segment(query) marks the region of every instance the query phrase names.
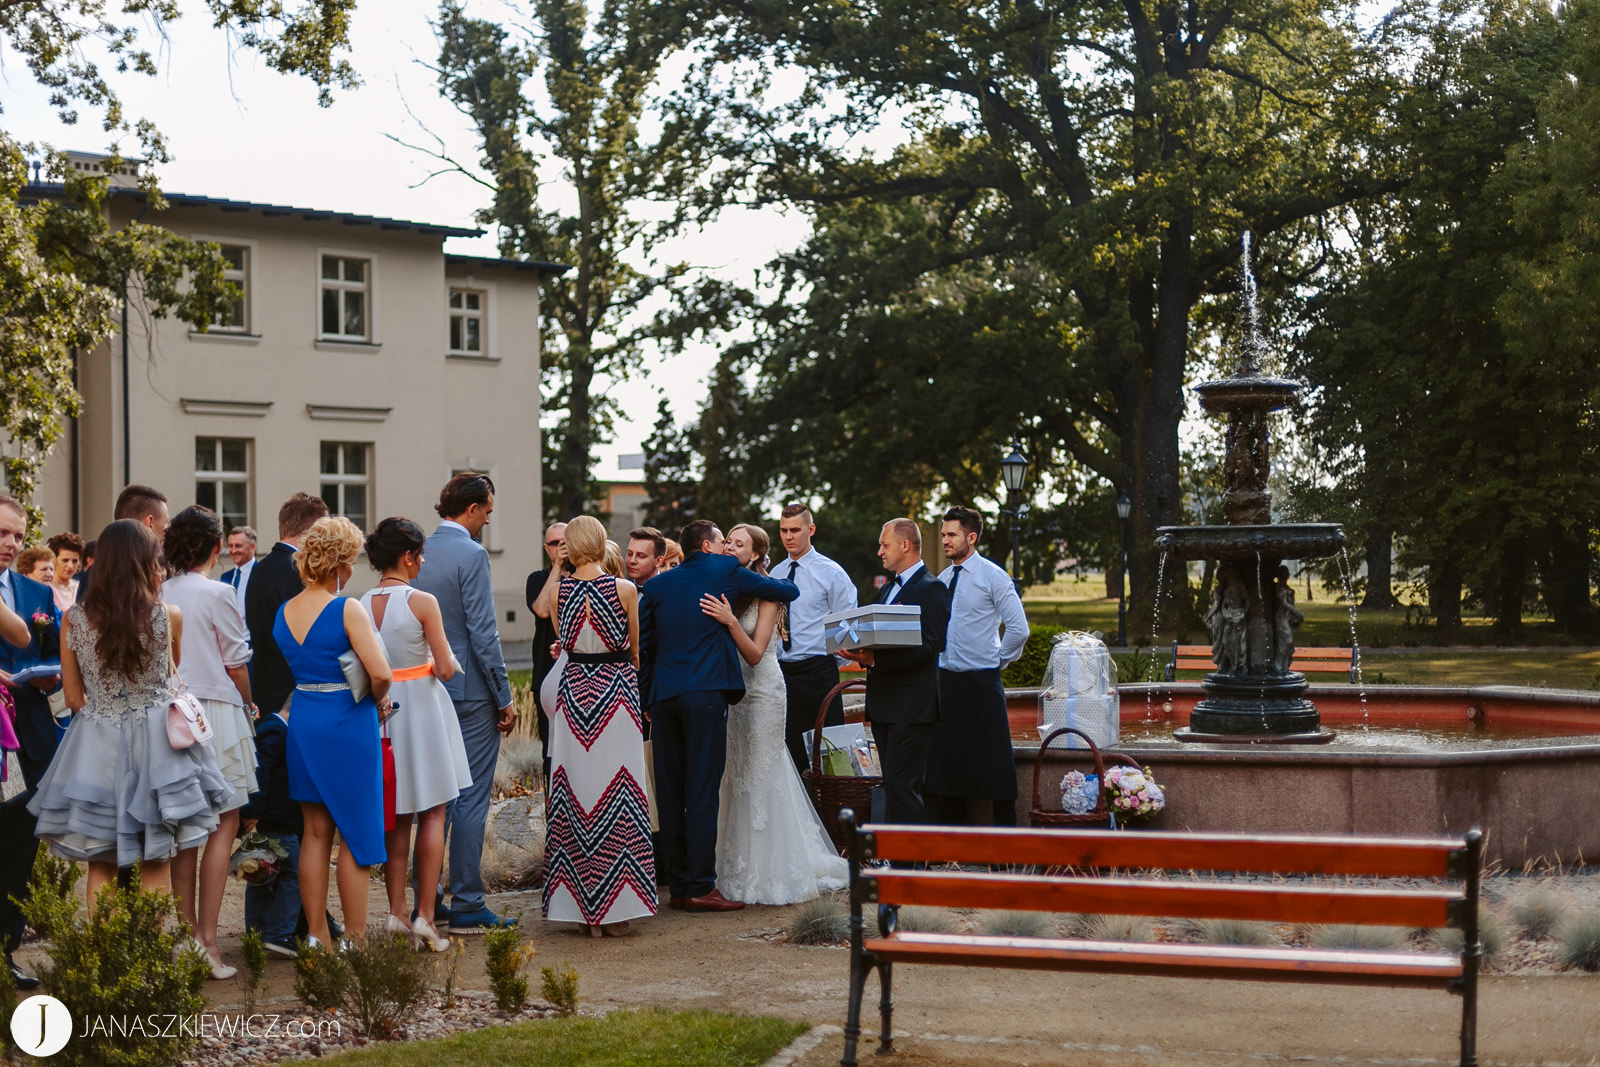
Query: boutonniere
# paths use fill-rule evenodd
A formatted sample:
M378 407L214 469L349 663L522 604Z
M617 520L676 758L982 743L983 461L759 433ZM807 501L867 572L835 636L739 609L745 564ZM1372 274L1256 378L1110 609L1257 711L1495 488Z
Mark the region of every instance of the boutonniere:
M37 634L41 635L56 621L55 616L51 613L43 611L38 611L33 614L31 618L32 625Z

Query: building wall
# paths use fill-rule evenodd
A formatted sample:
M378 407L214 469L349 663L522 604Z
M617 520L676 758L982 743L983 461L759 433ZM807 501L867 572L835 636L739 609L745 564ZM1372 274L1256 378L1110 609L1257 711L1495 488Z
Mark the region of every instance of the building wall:
M277 507L296 490L319 494L323 442L368 444L367 530L384 516L405 515L432 531L439 489L454 470L468 467L490 473L497 485L496 510L484 543L489 546L502 638L531 638L531 619L522 601L524 577L540 565L539 272L483 262L445 264L442 235L378 220L356 225L325 214L179 205L149 219L176 232L249 248L246 334L198 334L171 320L146 323L135 310L129 329L130 463L124 479L122 421L122 339L118 337L80 360L79 529L86 539L105 526L124 480L154 485L169 496L174 513L196 500L196 438L222 438L249 441L248 517L266 552L275 538ZM372 263L368 304L371 344L319 341L320 265L324 253L340 253ZM451 284L471 285L489 297L484 358L448 356L447 290ZM64 440L47 465L43 495L49 533L68 528L72 520L71 451ZM125 222L140 204L114 198L114 222ZM369 587L376 575L358 565L353 592Z

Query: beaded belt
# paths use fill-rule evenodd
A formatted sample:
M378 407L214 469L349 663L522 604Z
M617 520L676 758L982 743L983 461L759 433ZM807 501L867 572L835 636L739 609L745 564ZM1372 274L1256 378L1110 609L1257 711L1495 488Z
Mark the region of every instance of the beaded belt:
M352 686L347 682L339 682L337 683L315 683L297 684L295 688L300 691L312 693L328 693L344 691L350 691Z

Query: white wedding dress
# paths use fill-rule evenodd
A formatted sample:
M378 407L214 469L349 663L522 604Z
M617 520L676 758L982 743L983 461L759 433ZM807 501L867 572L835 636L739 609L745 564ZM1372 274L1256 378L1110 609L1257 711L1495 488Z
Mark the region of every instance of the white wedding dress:
M773 634L758 665L752 666L740 659L746 685L746 698L728 709L727 758L721 786L716 857L717 887L726 898L776 906L815 898L823 890L842 888L848 879L847 861L836 852L795 770L785 744L786 688L776 656L777 637ZM757 601L739 619L747 634L753 634L761 604Z

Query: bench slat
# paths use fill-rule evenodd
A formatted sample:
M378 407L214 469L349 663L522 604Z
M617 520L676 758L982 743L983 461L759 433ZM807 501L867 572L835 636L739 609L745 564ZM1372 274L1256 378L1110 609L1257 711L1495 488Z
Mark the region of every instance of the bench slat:
M909 932L886 938L868 938L863 949L890 960L916 962L1195 977L1218 977L1248 980L1292 980L1392 986L1444 986L1460 979L1464 970L1459 956L1258 947L994 938Z
M1297 659L1290 664L1291 670L1303 673L1348 673L1350 665L1348 660L1343 661L1314 659ZM1217 667L1211 658L1200 659L1188 659L1180 658L1176 664L1176 669L1186 671L1214 671Z
M1295 871L1310 874L1364 875L1378 877L1447 877L1452 853L1465 848L1465 841L1385 838L1322 838L1274 835L1263 836L1149 831L1129 832L1077 830L1044 833L1023 827L994 829L885 825L863 827L872 835L874 858L897 860L981 864L1023 864L1047 867L1066 867L1260 872Z
M1369 889L1341 887L1336 894L1319 887L1180 881L1149 881L1119 878L1070 877L879 869L862 874L876 883L878 903L1084 913L1221 918L1289 922L1435 927L1448 926L1451 903L1462 899L1462 893L1441 889Z

